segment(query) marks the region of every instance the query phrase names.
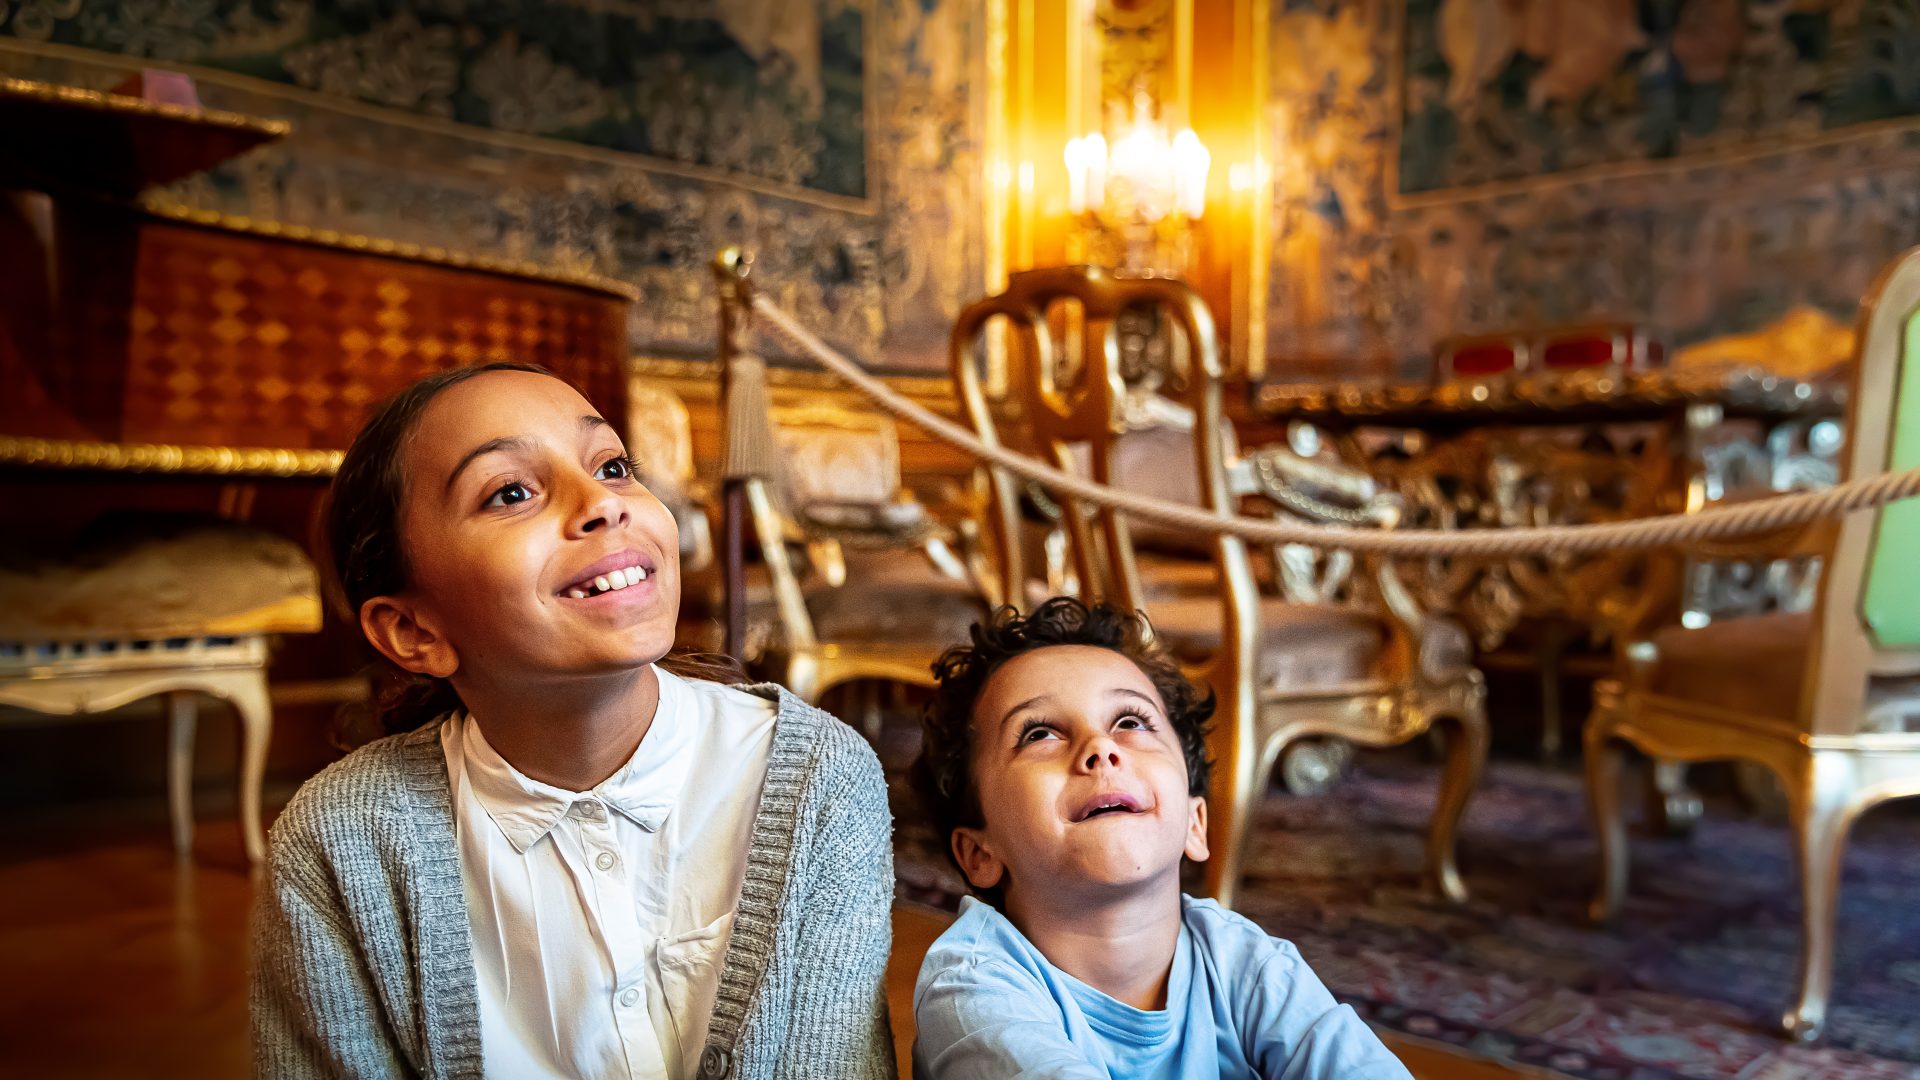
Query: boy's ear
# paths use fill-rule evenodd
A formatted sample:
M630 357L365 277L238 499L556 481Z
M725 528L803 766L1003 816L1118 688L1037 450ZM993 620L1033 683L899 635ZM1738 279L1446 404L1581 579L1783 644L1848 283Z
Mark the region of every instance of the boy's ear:
M459 667L457 654L449 641L435 630L434 621L413 604L401 597L379 596L367 600L360 609L360 623L366 638L388 659L406 671L437 678L450 678Z
M1210 855L1207 837L1207 804L1204 796L1190 797L1189 822L1189 829L1183 853L1195 863L1206 862Z
M975 828L963 827L954 830L950 842L955 860L972 886L982 890L991 889L999 885L1004 875L1005 865L991 850L982 831Z

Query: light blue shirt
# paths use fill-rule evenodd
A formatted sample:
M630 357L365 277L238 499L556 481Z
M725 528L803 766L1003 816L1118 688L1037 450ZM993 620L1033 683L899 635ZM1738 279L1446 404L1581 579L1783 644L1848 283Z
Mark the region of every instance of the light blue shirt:
M995 908L972 898L963 899L960 918L933 944L920 970L914 1002L918 1031L912 1059L918 1080L1005 1080L1012 1077L1069 1078L1073 1080L1210 1080L1245 1077L1266 1080L1411 1080L1409 1073L1349 1006L1336 1003L1293 946L1211 901L1182 896L1182 924L1168 980L1166 1010L1143 1011L1117 1001L1054 966Z

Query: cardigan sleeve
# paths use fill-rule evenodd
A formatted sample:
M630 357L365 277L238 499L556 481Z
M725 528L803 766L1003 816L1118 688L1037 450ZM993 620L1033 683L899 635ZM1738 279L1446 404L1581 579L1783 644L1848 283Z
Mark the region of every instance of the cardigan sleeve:
M290 806L286 821L276 822L264 879L254 907L251 930L253 958L249 994L255 1076L263 1078L382 1078L412 1075L385 1019L370 968L355 944L356 939L320 852Z
M871 750L853 735L854 752L842 755L818 818L817 833L810 844L802 909L792 951L795 981L778 1076L891 1080L896 1076L884 978L891 944L892 824L884 775Z

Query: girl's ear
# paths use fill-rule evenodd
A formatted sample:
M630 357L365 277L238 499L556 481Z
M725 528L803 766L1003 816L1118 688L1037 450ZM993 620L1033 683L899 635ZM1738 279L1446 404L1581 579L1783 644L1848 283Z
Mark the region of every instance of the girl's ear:
M968 880L976 889L987 890L998 886L1004 876L1005 864L991 851L982 830L962 826L954 830L950 842L955 860Z
M1211 856L1207 838L1207 804L1204 796L1190 797L1189 828L1184 849L1186 857L1197 863L1206 861Z
M413 604L400 597L379 596L367 600L360 609L360 621L363 632L376 649L403 670L436 678L449 678L459 669L458 657L451 643L436 631L431 620Z

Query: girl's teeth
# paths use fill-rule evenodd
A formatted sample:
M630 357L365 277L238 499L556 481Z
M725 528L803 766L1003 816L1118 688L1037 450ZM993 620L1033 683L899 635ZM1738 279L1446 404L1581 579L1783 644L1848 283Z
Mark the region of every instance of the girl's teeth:
M644 579L645 575L643 570L637 566L628 568L623 571L625 581L628 586L637 584Z
M588 594L584 591L576 588L569 591L569 596L574 599L585 599Z
M613 589L618 590L626 589L629 583L624 571L616 570L608 575L609 580Z
M608 577L604 575L600 575L593 579L593 583L596 589L604 592L611 588Z

